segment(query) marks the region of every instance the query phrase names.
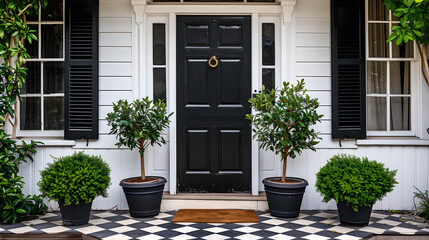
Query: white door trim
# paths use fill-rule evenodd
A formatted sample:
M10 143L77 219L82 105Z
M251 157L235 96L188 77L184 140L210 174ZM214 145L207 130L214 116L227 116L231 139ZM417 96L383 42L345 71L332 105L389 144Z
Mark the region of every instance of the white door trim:
M151 21L145 21L147 18L159 16L168 17L166 42L167 60L168 64L167 69L167 97L168 111L171 113L176 113L176 15L251 15L252 17L252 81L252 92L257 89L260 89L262 82L260 75L261 69L259 60L260 56L261 37L260 17L269 16L280 17L283 12L286 8L280 5L246 5L240 4L234 5L228 4L228 6L216 4L174 5L147 5L145 0L131 0L136 16L138 42L136 47L139 51L137 70L135 84L140 86L140 94L134 94L140 97L150 95L147 87L152 85L147 77L146 72L151 71L150 66L146 64L148 57L145 53L146 42L143 40L147 37L144 31L151 28L147 26ZM177 128L176 123L177 119L175 114L173 114L171 120L169 132L169 154L170 158L169 165L169 188L170 194L176 194L177 176L176 170L177 162ZM251 191L252 195L259 195L259 160L259 145L256 140L252 140L252 158ZM279 46L276 51L283 54L285 52L282 46L285 42L284 35L288 36L288 40L293 37L291 33L287 34L282 30L291 30L285 26L291 22L279 21L281 25L281 30L278 34L282 39L278 43ZM280 72L281 80L277 79L276 82L280 82L285 80L284 78L286 69L280 67ZM289 5L286 15L292 14ZM283 15L283 19L292 19L289 17ZM153 158L153 154L149 154L148 158ZM148 162L153 162L153 159L149 159ZM285 65L282 58L283 67Z

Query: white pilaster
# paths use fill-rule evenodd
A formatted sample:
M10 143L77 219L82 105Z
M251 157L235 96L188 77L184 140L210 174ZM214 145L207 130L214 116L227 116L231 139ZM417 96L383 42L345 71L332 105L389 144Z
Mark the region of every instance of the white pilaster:
M146 87L146 74L145 76L146 69L145 46L146 42L145 40L146 36L145 32L146 32L145 26L146 10L147 4L146 0L131 0L131 4L132 4L135 15L135 19L137 26L137 50L138 54L137 59L138 63L136 64L137 68L135 72L137 76L133 76L136 80L135 90L133 90L133 96L136 98L141 98L147 96Z

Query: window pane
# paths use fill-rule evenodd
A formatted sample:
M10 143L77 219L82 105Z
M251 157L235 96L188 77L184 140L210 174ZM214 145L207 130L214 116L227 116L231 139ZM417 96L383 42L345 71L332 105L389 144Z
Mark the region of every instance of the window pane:
M64 129L64 98L62 97L45 97L44 100L44 130L60 130Z
M44 8L42 8L42 21L62 21L63 19L63 1L61 0L48 0L48 3L46 7Z
M271 65L275 65L275 28L273 23L263 23L262 26L262 55L263 53L262 64L265 66Z
M386 131L387 129L387 111L386 98L382 97L367 97L367 130L372 131Z
M39 11L37 10L33 10L35 9L31 10L34 11L34 12L28 15L26 15L26 21L29 22L37 22L39 20L38 15Z
M368 61L367 64L367 93L387 93L387 63L385 62Z
M62 58L63 56L63 26L61 25L42 25L42 35L40 41L41 39L42 47L42 58Z
M273 69L263 69L262 72L262 82L265 87L265 89L270 90L275 89L275 70Z
M393 94L410 94L410 62L391 62L390 65L390 92Z
M23 99L21 103L20 104L20 129L23 130L41 130L41 102L39 97L23 97Z
M383 2L385 0L372 0L368 1L368 11L369 19L367 20L384 20L388 21L389 19L389 11L384 7Z
M165 100L166 98L166 69L164 68L154 68L153 71L153 94L154 100L159 100L157 99Z
M166 63L165 39L165 24L153 24L153 64L156 65L165 65Z
M408 97L392 97L391 100L391 110L390 108L391 114L391 129L392 131L405 130L411 130L410 115L410 98Z
M63 93L64 91L64 63L62 62L45 62L44 65L44 69L43 73L44 77L44 94L57 93Z
M40 62L27 62L24 66L28 68L27 74L26 81L23 87L24 93L40 93L41 89L41 72L40 70L41 66Z
M38 58L38 41L36 41L32 39L32 44L31 44L27 41L25 42L25 46L27 50L27 52L30 56L32 58ZM36 30L37 32L32 33L37 36L38 39L38 25L31 25L31 24L27 26L29 26L30 30Z
M369 57L389 57L389 44L385 42L388 38L389 34L389 24L379 23L369 23L369 33L368 31L369 36L369 40L368 44L369 48Z

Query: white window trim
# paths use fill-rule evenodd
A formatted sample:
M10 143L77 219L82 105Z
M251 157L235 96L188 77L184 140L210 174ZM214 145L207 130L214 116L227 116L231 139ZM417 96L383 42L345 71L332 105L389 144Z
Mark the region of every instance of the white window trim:
M170 71L169 66L170 59L169 52L169 19L168 15L153 15L151 16L147 16L146 27L146 59L145 57L146 63L146 90L147 88L146 95L151 99L153 99L153 88L154 84L153 79L153 68L166 68L166 90L167 102L169 97L169 75ZM153 24L165 24L165 41L166 65L153 65ZM151 147L146 150L147 167L149 175L157 175L155 176L163 175L165 169L158 171L155 167L156 156L154 154L154 149L155 148ZM168 127L162 134L166 141L170 142L169 138L169 133L170 129ZM167 109L169 109L170 102L167 103ZM146 96L143 93L142 96Z
M402 61L409 61L410 63L410 110L410 114L411 131L392 131L389 129L390 123L390 103L389 99L388 99L386 109L387 107L387 131L367 131L367 137L377 137L384 136L389 137L394 136L401 137L420 136L419 131L421 123L417 120L421 117L419 113L418 108L421 100L419 91L421 83L419 71L420 62L418 58L418 52L414 43L414 58L392 58L392 45L395 43L389 42L389 58L385 58L369 57L369 30L369 23L385 23L389 22L389 29L391 29L392 23L399 23L399 21L387 20L383 21L379 20L369 20L369 9L368 0L366 0L365 7L365 33L366 59L365 64L369 61L379 61L383 62ZM388 84L390 82L390 71L387 71ZM391 95L395 95L387 93L387 98ZM365 90L365 97L369 96L368 95ZM390 91L389 85L386 90ZM370 94L371 96L375 96L377 94ZM365 72L365 80L367 75ZM390 15L391 14L391 10L389 10ZM367 107L365 105L365 110Z
M259 16L259 24L258 28L259 32L260 42L258 52L259 50L259 86L263 86L263 76L262 69L266 68L267 69L275 69L275 87L278 89L282 87L281 80L281 73L280 69L281 61L280 51L281 41L281 31L280 16ZM274 52L275 50L275 65L271 66L264 66L262 63L262 25L265 23L273 23L275 32L274 37L275 47Z
M38 42L37 40L38 48L38 58L26 59L27 62L41 62L41 91L43 91L43 79L44 75L43 70L43 64L46 62L65 62L65 0L63 0L63 21L41 21L41 14L42 8L39 7L38 21L28 21L27 24L38 25ZM41 25L63 25L63 58L42 58L41 54L42 54L41 48L43 39L42 40ZM64 137L64 130L25 130L21 130L20 125L20 102L17 105L18 120L17 131L17 136L22 137ZM41 128L43 129L44 119L44 97L63 97L66 95L63 93L47 94L42 94L42 92L37 94L26 94L21 96L26 97L41 97Z

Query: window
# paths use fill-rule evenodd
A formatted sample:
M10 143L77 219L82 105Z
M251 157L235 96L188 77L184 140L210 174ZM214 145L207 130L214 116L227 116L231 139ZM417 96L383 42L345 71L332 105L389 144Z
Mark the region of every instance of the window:
M39 15L29 16L27 21L30 28L37 31L39 41L27 46L27 50L31 57L27 62L25 66L29 69L27 78L23 90L23 100L20 104L20 130L64 130L64 27L64 1L50 0L46 8L44 9L39 8Z
M399 24L398 19L392 15L391 11L386 10L383 4L383 0L372 0L367 2L367 9L366 20L367 24L366 49L366 72L367 130L369 135L390 135L411 133L412 127L411 116L411 99L412 71L414 63L414 46L413 41L398 47L395 43L385 43L389 36L391 27Z
M166 98L166 28L164 23L152 23L152 33L153 39L152 43L153 47L153 51L152 55L153 59L153 99L156 100L160 99L164 101Z
M275 64L276 66L275 59L275 27L274 23L262 23L262 83L268 91L276 88L275 81Z
M280 19L275 16L259 16L259 62L258 60L259 67L259 75L260 83L268 90L279 88L280 74L280 53L279 48L280 40Z
M414 95L416 78L419 67L415 58L415 46L411 42L398 47L395 43L386 43L392 26L399 23L398 19L393 16L391 12L386 10L383 4L383 0L359 0L353 1L331 0L332 60L332 139L364 139L368 136L415 136L416 111L413 111L415 99Z

